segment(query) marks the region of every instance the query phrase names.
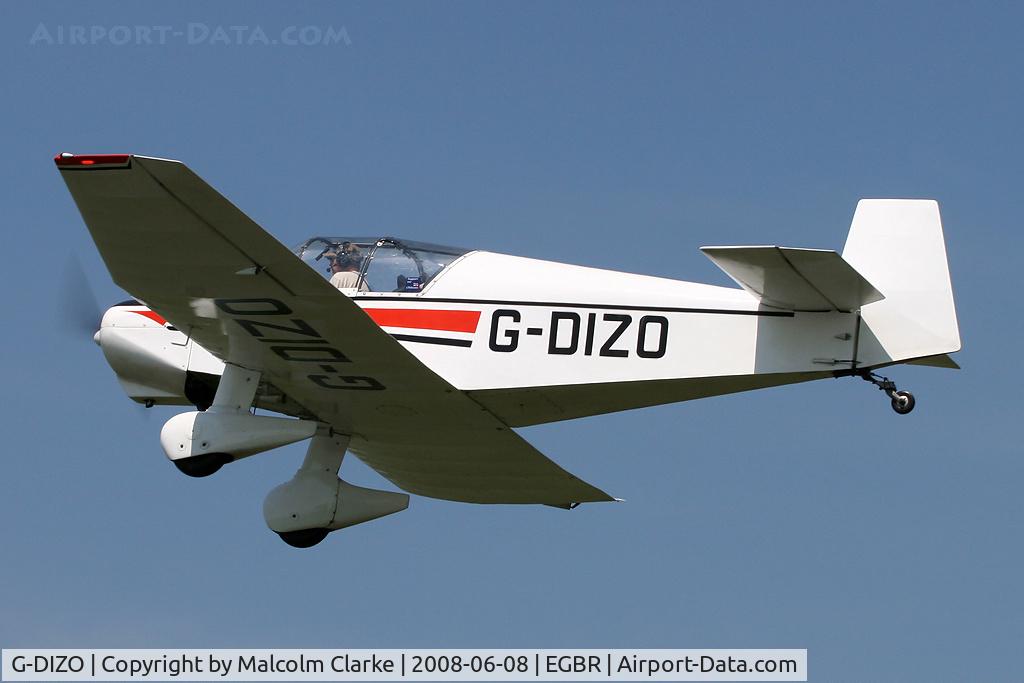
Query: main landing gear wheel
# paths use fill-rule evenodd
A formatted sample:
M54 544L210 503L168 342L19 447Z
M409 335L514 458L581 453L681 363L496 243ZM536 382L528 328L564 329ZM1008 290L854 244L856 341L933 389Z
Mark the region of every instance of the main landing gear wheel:
M901 415L909 413L914 409L916 401L914 397L910 392L904 391L897 391L892 397L891 404L894 411Z
M314 528L285 532L278 532L278 534L285 543L293 547L300 548L309 548L315 546L325 539L330 530L323 528Z
M232 461L232 457L225 453L209 453L180 459L172 461L179 470L188 476L198 478L210 476L216 472L224 465Z
M898 414L903 415L910 413L915 407L916 401L914 397L910 392L898 390L894 382L886 377L879 376L867 370L857 373L862 379L873 384L883 391L890 397L892 409Z

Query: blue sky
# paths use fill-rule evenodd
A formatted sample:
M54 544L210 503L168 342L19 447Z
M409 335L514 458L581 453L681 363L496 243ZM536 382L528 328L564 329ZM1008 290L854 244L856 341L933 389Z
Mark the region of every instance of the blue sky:
M1021 9L1014 4L758 3L49 3L0 4L4 147L3 291L8 292L3 349L5 463L0 482L0 646L13 647L807 647L812 681L1015 679L1024 612L1018 347L1022 327L1014 276L1021 247ZM628 502L565 511L464 505L419 498L402 514L342 532L311 552L290 550L262 525L263 495L299 466L301 445L244 461L207 480L188 480L166 462L157 440L171 409L144 410L125 399L96 346L57 324L64 263L77 253L101 302L120 300L50 159L62 152L134 152L182 159L287 245L317 233L379 233L718 284L730 283L696 248L705 244L777 244L841 249L856 201L862 197L935 197L941 203L964 343L960 372L901 366L889 373L919 398L914 414L898 418L878 391L856 380L832 380L522 430L525 436L559 463ZM315 46L189 43L57 45L31 39L42 23L52 35L59 26L258 26L271 38L290 26L344 27L349 42ZM388 485L351 458L342 473L357 484Z

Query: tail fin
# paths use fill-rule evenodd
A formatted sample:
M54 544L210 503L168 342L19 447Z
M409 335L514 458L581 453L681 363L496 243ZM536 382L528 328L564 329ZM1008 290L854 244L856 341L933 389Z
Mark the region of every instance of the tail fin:
M938 356L960 350L961 344L938 205L934 200L863 199L859 202L843 253L843 258L886 297L862 307L857 359L860 368Z

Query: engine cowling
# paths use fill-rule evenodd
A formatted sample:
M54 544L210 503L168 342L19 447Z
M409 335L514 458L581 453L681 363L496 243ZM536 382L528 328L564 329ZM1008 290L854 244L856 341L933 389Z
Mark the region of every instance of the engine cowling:
M197 377L216 380L224 370L224 364L182 332L172 327L158 314L136 301L127 301L107 309L103 317L100 328L93 337L129 397L138 402L147 404L182 405L201 403L190 396L189 383Z

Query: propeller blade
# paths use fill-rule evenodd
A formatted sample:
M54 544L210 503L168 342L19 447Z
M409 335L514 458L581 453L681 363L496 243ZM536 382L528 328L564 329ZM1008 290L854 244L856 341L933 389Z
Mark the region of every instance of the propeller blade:
M101 309L83 268L77 257L73 254L68 257L60 283L61 289L57 308L61 326L74 334L91 338L99 328L102 317Z

